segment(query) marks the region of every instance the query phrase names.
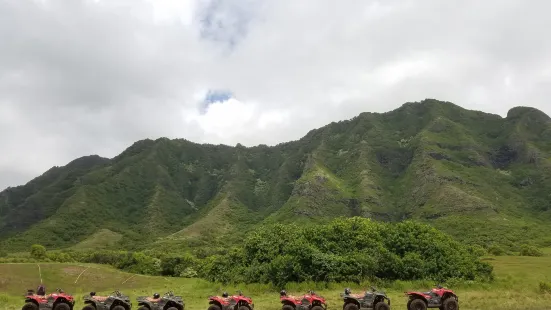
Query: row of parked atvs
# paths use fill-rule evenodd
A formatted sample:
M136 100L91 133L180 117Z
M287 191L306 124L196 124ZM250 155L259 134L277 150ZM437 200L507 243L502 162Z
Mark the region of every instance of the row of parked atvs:
M408 297L407 310L424 310L428 308L438 308L442 310L458 310L458 296L451 290L438 286L428 292L405 292ZM22 310L73 310L75 301L73 296L57 288L56 293L39 295L32 290L28 290ZM343 310L358 310L363 309L390 310L390 299L384 292L378 291L372 287L370 291L366 291L360 294L353 294L347 287L341 295L344 301ZM132 304L129 297L118 290L107 296L97 296L94 291L84 296L84 306L81 310L131 310ZM282 310L326 310L327 306L325 298L311 291L301 296L288 295L283 289L280 293L280 300L282 304ZM155 293L153 297L145 296L137 297L138 310L184 310L185 306L182 296L177 296L171 291L162 296ZM221 296L208 296L209 304L208 310L254 310L254 304L252 299L239 292L231 296L224 292Z

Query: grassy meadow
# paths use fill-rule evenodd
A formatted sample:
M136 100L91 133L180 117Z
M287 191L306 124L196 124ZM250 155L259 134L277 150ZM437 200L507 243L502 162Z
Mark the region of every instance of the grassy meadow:
M102 265L45 263L43 264L0 264L0 309L20 309L23 304L23 296L28 288L36 289L41 280L40 273L48 293L59 287L76 296L77 300L76 309L82 309L81 299L83 294L92 290L102 294L117 289L131 296L132 301L139 295L150 295L154 292L163 293L169 290L183 296L186 303L186 310L207 309L207 297L212 294L219 294L225 290L232 293L239 289L246 295L252 297L255 303L255 309L264 310L280 310L278 290L268 285L223 286L196 279L156 277L130 274ZM551 293L540 292L540 282L551 282L551 251L547 250L545 257L500 256L487 258L495 268L496 280L491 284L470 283L450 284L446 286L457 291L461 309L539 310L551 309ZM328 309L343 309L339 295L346 286L351 287L353 291L358 292L363 288L353 284L314 284L303 283L286 286L287 291L294 294L300 294L311 288L328 299ZM378 286L390 295L393 309L406 309L406 299L403 295L404 290L428 290L433 283L427 282L397 282ZM364 288L370 284L365 282Z

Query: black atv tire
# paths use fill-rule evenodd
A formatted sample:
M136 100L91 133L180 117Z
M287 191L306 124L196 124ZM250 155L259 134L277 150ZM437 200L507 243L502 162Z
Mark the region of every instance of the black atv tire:
M61 303L56 304L53 309L54 310L71 310L71 306L68 304L64 302L59 302Z
M29 302L25 304L22 308L22 310L38 310L39 308L36 303L31 302Z
M96 310L95 306L91 304L87 304L81 309L84 310Z
M120 305L117 305L113 307L112 306L111 310L126 310L124 306Z
M359 310L359 308L356 304L352 303L348 303L344 306L344 310Z
M239 307L238 310L251 310L249 306L245 305L243 305Z
M221 310L220 306L219 306L215 304L211 304L208 309L209 310Z
M451 298L447 298L443 303L442 308L444 310L458 310L459 308L458 303L452 296Z
M282 310L293 310L296 308L288 304L286 304L282 306Z
M375 303L374 310L390 310L390 306L386 303L383 301L381 301L376 304Z
M324 310L321 306L317 305L315 306L314 306L310 309L313 310Z
M149 308L145 306L141 306L136 310L149 310Z
M179 310L175 307L170 307L166 310ZM139 308L138 310L140 310Z
M410 302L409 303L408 310L426 310L427 308L427 304L421 299L415 299Z

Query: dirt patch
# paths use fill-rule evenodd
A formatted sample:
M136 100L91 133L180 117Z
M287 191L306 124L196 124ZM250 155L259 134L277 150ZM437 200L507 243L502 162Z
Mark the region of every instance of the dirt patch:
M66 267L62 269L65 274L72 275L78 275L86 268L78 267Z

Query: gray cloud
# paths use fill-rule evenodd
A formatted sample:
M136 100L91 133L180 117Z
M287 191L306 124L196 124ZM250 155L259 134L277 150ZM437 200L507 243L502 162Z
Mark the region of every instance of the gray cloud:
M252 145L260 143L271 144L301 137L310 129L366 111L388 111L404 103L429 97L452 101L465 107L504 115L513 106L530 105L551 114L551 107L547 101L551 92L551 41L545 32L551 25L546 15L551 9L551 3L545 0L467 1L409 0L375 1L353 0L341 3L326 0L308 1L274 0L259 1L175 0L72 0L0 0L0 146L0 188L24 183L54 165L62 165L79 156L94 154L112 157L136 140L164 136L172 138L181 137L199 142ZM211 106L201 115L200 103L208 89L224 89L234 93L236 100Z

